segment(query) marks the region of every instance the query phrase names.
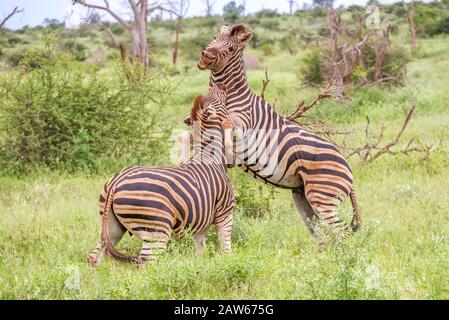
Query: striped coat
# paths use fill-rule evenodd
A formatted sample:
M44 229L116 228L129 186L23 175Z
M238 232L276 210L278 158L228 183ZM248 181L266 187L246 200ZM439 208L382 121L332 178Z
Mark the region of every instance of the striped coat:
M142 263L156 258L159 253L164 250L171 234L178 234L186 229L193 233L197 248L200 254L204 245L204 232L210 225L215 224L218 232L222 251L227 252L231 251L232 211L234 204L234 196L232 187L226 173L225 156L223 144L222 123L224 115L217 115L216 111L213 118L208 112L223 103L216 96L216 92L223 94L218 88L212 88L207 95L196 98L192 113L198 125L194 135L194 155L190 160L175 168L133 166L122 170L107 182L100 196L100 214L102 218L101 241L87 259L92 266L99 264L99 256L105 247L113 258L126 262ZM128 256L117 251L114 246L126 230L138 237L142 242L142 249L139 256ZM213 137L212 142L202 139L206 132L209 139Z
M294 201L309 230L321 245L322 240L314 231L311 221L318 217L332 227L342 231L344 236L351 234L351 230L337 215L337 205L349 195L354 208L353 230L360 228L360 214L353 188L353 175L347 162L333 144L306 130L277 114L268 103L251 91L247 85L243 57L243 50L254 34L248 31L241 25L232 27L224 26L205 50L201 52L198 67L202 70L207 69L211 70L210 85L220 82L227 86L228 92L226 106L232 120L237 140L235 151L238 165L258 179L277 187L291 189Z

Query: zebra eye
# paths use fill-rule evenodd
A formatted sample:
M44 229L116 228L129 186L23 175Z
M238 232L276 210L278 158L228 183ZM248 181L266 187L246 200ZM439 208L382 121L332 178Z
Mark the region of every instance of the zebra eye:
M233 52L234 50L234 48L232 46L230 49L229 47L229 52Z

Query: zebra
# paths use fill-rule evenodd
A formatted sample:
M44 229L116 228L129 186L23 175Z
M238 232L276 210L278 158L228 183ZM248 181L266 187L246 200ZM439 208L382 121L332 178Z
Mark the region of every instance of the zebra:
M235 202L233 189L226 172L226 151L223 150L225 146L232 151L232 140L222 141L231 137L232 129L225 106L226 92L224 87L217 85L210 88L209 93L195 98L190 118L194 121L193 148L193 156L186 162L176 167L155 167L133 166L124 169L112 177L103 188L99 199L100 215L102 219L100 241L95 248L88 256L88 264L95 268L100 262L101 254L105 250L118 261L142 264L155 259L165 249L171 233L178 234L185 230L192 230L197 252L201 256L205 245L205 231L210 225L215 224L220 242L220 252L231 253L231 235L233 224L232 212ZM126 231L138 237L143 242L139 256L129 256L117 251L115 247Z
M315 230L313 221L319 218L345 238L361 227L361 214L354 191L352 171L343 156L333 144L277 114L269 104L251 90L247 84L243 58L243 50L253 37L253 33L247 31L243 25L229 26L225 25L205 49L201 51L198 66L200 70L209 69L211 73L209 83L210 87L219 82L227 86L227 100L226 104L234 130L234 134L237 140L235 151L238 165L258 179L277 187L291 189L294 202L308 229L320 247L324 242ZM337 216L337 205L349 195L352 203L353 213L351 228Z

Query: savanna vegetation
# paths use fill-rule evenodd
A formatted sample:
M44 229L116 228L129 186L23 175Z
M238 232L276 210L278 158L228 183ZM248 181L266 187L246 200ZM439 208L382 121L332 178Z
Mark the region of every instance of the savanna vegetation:
M303 35L329 37L326 10L317 6L288 15L269 10L249 14L235 4L227 7L224 16L184 18L179 26L175 20L151 19L148 25L149 61L147 70L123 57L112 39L91 20L76 30L67 29L58 21L47 21L43 26L1 31L0 43L0 298L5 299L316 299L449 299L449 170L449 90L449 10L444 1L427 4L414 4L418 48L412 54L409 30L403 4L381 5L380 14L388 16L393 25L389 38L391 45L384 72L393 76L400 75L400 81L375 81L373 49L367 51L363 66L356 67L345 85L345 101L322 100L301 120L318 119L325 123L336 143L347 146L349 151L374 141L382 131L383 141L392 140L401 128L412 96L415 104L413 116L393 151L405 149L412 138L415 147L431 146L430 152L387 152L370 163L355 154L350 158L363 219L363 230L345 242L329 244L319 252L295 209L290 191L273 188L258 182L237 167L229 171L237 197L232 255L219 255L214 229L207 233L207 252L203 258L195 257L192 237L188 235L171 240L167 251L158 261L139 268L106 259L96 271L89 268L84 259L97 243L100 227L97 201L101 187L114 172L127 165L176 165L179 160L176 147L179 133L186 128L181 121L189 111L193 97L208 90L208 72L197 70L198 55L224 22L243 23L256 33L245 54L257 63L247 71L248 82L255 92L261 92L267 66L270 81L264 94L280 114L289 115L302 100L310 101L325 87L321 59L325 54ZM130 35L119 23L105 22L106 27L115 34L131 56ZM341 10L341 22L350 26L355 14L365 12L363 7L352 6ZM126 234L118 248L125 252L137 252L140 241ZM352 213L348 200L341 208L340 215L348 222ZM177 63L173 65L173 50L177 28L179 32ZM368 117L370 135L365 135Z

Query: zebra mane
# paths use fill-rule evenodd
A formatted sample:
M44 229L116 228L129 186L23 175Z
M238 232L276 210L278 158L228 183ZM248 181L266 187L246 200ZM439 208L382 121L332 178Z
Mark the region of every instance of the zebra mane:
M191 112L190 117L191 121L196 121L198 120L197 113L198 115L198 111L201 106L203 102L203 97L201 94L194 99L193 106L191 110Z

